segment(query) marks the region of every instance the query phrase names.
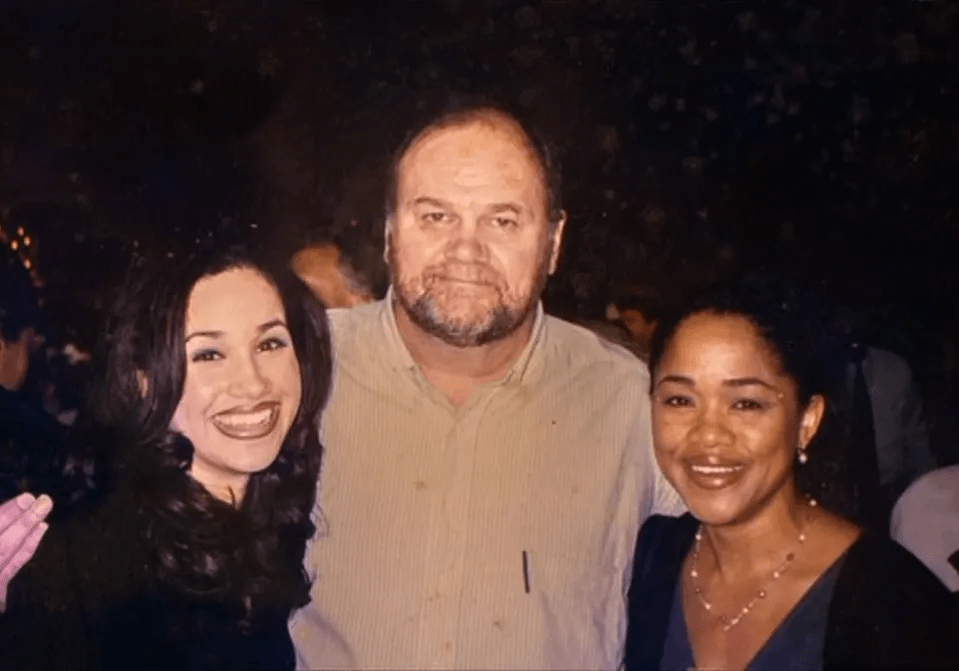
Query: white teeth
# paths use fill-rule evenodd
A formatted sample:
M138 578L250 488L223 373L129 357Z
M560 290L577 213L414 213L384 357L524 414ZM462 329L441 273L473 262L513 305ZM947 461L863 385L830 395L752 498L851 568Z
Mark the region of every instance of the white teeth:
M738 467L705 466L692 465L691 469L695 472L708 475L719 475L732 473L738 470Z
M260 411L249 413L234 413L217 416L218 421L226 426L236 428L243 428L256 426L268 422L272 414L273 410L268 408Z

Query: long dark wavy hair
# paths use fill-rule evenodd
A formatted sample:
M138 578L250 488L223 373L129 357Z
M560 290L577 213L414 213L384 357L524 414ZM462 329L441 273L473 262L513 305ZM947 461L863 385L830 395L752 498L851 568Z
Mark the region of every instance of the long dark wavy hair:
M653 381L667 349L680 325L691 316L704 313L745 317L756 327L779 362L783 372L797 384L799 407L806 407L815 394L826 400L826 410L817 432L806 448L810 460L804 465L793 462L797 489L803 494L812 497L838 514L851 519L859 519L859 504L853 492L844 446L839 437L837 417L832 397L840 369L838 365L839 350L838 341L825 324L822 304L817 295L797 279L770 270L746 274L724 285L707 289L664 316L654 332L649 362Z
M253 610L262 605L287 612L308 602L309 582L302 565L306 544L316 531L311 520L322 453L317 431L319 417L328 395L331 376L331 349L325 310L308 289L286 268L272 269L239 247L220 250L208 248L183 259L171 258L137 262L112 314L101 354L101 376L94 388L90 409L80 430L85 445L112 445L109 454L86 454L68 464L67 471L85 480L88 491L108 491L121 482L132 487L138 507L148 521L145 535L155 551L156 571L163 583L193 597L221 602L239 610L239 623L248 625ZM188 474L195 449L189 440L169 427L183 393L186 371L184 335L187 306L193 288L199 279L237 268L253 268L278 290L299 366L302 390L300 407L276 459L268 468L252 475L237 508L218 500ZM108 462L112 468L90 466Z

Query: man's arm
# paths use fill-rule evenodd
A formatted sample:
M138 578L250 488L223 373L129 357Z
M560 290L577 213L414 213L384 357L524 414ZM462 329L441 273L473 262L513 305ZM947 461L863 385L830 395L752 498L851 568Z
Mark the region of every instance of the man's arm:
M0 613L5 609L8 586L19 571L33 556L48 526L44 521L52 508L52 501L45 494L36 499L32 494L25 493L0 505Z

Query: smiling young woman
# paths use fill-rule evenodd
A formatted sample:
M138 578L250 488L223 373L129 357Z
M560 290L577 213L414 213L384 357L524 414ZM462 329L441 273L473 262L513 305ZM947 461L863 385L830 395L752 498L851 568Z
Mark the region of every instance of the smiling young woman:
M107 329L92 408L82 421L64 479L78 486L55 495L54 519L34 558L11 583L8 608L0 624L0 649L11 668L50 669L293 669L295 657L286 622L291 610L309 601L309 582L301 567L307 541L316 531L311 519L321 455L316 426L328 392L332 363L325 311L311 293L287 270L272 271L240 249L208 249L186 259L157 259L155 264L136 268Z
M301 378L283 305L277 291L262 273L254 268L239 267L199 279L191 292L185 320L186 373L182 396L171 421L171 427L191 441L195 449L189 474L215 496L226 501L241 501L251 474L261 471L275 460L300 404Z
M703 297L659 325L651 353L653 433L657 462L690 509L684 518L651 518L644 527L637 544L626 651L627 669L741 669L926 668L956 664L956 651L950 640L949 594L913 556L887 540L871 537L841 515L842 482L828 481L829 463L842 459L842 447L820 440L828 406L822 365L824 348L813 310L790 287L748 277L735 285Z

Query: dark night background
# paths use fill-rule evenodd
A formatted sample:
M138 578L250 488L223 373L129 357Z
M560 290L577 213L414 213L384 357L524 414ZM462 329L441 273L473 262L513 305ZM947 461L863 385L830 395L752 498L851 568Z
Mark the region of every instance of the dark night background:
M230 210L253 207L266 223L247 231L283 255L330 229L351 224L379 236L383 160L402 138L422 102L451 90L493 93L524 108L558 144L564 169L564 196L570 218L561 269L547 292L549 309L583 319L601 316L614 287L630 282L651 283L675 297L700 284L759 264L791 269L812 282L828 301L868 326L874 341L908 357L923 384L937 450L952 455L959 444L957 425L957 316L959 229L954 185L959 177L959 3L946 1L646 2L642 0L333 2L242 0L0 0L0 201L5 229L23 226L34 236L35 264L60 329L89 348L96 337L95 316L134 251L183 250L202 237L236 234ZM198 212L222 212L215 225L193 226Z

